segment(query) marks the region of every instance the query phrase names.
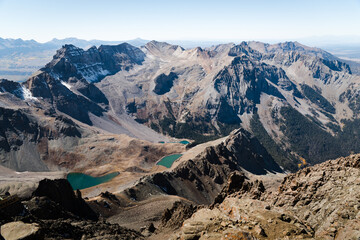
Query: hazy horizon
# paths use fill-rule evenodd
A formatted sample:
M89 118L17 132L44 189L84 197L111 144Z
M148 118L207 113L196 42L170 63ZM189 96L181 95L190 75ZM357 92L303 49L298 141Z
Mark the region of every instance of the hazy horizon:
M360 18L358 14L360 7L360 0L336 1L314 1L306 0L299 3L281 0L275 1L245 1L225 0L221 2L200 0L195 2L187 0L179 2L172 2L161 0L148 1L140 0L130 2L126 1L71 1L52 2L40 0L34 1L18 0L20 1L0 0L0 13L5 20L0 23L1 38L19 38L27 40L33 39L39 42L47 42L54 38L61 39L72 37L88 40L121 41L139 38L150 40L169 41L219 41L223 42L257 40L270 42L283 41L298 41L307 43L306 39L316 42L325 42L329 39L340 39L345 42L360 42L360 30L352 28L360 23Z
M360 46L360 36L320 36L304 38L292 39L194 39L161 39L163 40L155 39L146 39L139 37L132 39L120 39L116 40L100 39L87 39L79 38L71 36L64 38L57 38L55 37L47 41L43 42L39 41L35 39L25 39L20 37L14 38L7 38L0 35L0 38L5 39L10 39L15 40L20 39L24 41L35 41L42 44L50 42L54 40L62 41L67 39L82 40L90 42L92 41L105 42L124 42L137 40L142 41L152 41L152 40L171 43L172 44L179 44L183 43L192 45L198 43L200 47L202 43L206 45L213 44L222 44L233 43L237 44L243 41L257 41L272 44L290 41L298 42L302 44L314 47L339 46L352 46L356 47Z

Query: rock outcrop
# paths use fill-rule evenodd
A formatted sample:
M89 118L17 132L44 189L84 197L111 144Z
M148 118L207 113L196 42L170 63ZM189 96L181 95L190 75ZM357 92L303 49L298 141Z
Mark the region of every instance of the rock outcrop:
M80 195L76 196L70 184L67 180L63 179L59 179L53 180L45 179L41 181L40 180L38 188L34 191L33 196L36 197L46 197L54 202L59 204L66 210L76 215L87 219L96 220L99 218L85 202Z
M236 187L231 187L233 178L240 178L234 174L222 192L223 202L210 208L204 208L199 210L189 219L185 221L179 233L173 236L173 239L210 239L233 236L241 236L245 239L357 239L360 235L360 222L359 194L360 154L328 161L312 167L308 167L285 177L277 192L270 192L258 183L250 183L242 178L241 183ZM254 195L253 189L258 189L261 194ZM239 186L253 186L246 189ZM240 191L231 191L231 189Z
M195 212L202 207L200 206L195 206L183 203L184 202L175 202L172 208L170 209L166 209L162 216L160 225L158 228L158 232L161 232L162 229L176 229L180 228L185 220L191 217L194 212Z
M38 187L31 198L23 201L22 203L25 207L24 211L19 214L15 214L11 216L6 216L0 215L1 235L7 239L100 239L143 239L143 236L138 232L120 226L116 224L111 224L103 220L99 220L98 217L82 198L80 194L75 195L69 183L65 179L51 180L45 179L39 183Z

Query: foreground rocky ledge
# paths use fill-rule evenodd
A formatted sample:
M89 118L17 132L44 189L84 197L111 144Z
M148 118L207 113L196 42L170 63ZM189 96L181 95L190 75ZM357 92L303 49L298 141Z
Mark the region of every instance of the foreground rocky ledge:
M360 235L360 154L325 162L321 164L306 168L285 177L278 190L274 192L261 191L261 184L244 181L233 182L231 178L218 199L219 203L215 203L212 207L199 209L190 219L185 221L178 233L172 236L172 239L357 239Z
M39 182L39 185L30 198L21 200L14 196L7 196L3 199L11 199L7 205L1 205L0 214L1 235L7 239L142 239L143 237L140 233L120 226L117 224L111 224L102 219L92 210L82 198L79 191L75 194L67 180L63 179L52 180L46 179Z
M213 202L208 206L195 206L178 202L172 208L165 211L160 225L156 226L152 225L142 229L142 233L122 227L117 224L111 224L102 219L92 210L82 198L80 192L74 193L66 180L43 180L30 198L15 203L8 214L3 208L0 215L1 235L16 239L156 239L331 239L357 239L360 235L360 154L332 160L314 166L305 168L284 178L277 190L270 189L260 180L251 181L241 172L235 171L230 174L228 180ZM108 198L114 196L109 194Z

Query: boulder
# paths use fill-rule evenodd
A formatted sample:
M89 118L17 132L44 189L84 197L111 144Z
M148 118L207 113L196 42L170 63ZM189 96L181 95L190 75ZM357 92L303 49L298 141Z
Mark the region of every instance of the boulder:
M23 221L15 221L17 222L13 222L7 223L1 226L1 235L7 240L32 240L41 239L41 237L39 231L39 225L35 223L30 224L22 222Z

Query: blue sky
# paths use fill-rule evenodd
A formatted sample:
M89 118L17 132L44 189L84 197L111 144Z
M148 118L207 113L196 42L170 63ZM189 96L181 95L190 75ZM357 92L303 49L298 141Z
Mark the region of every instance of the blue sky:
M281 40L298 40L304 38L335 36L345 37L360 36L360 0L344 0L340 1L330 0L286 0L267 0L250 0L246 1L238 0L207 1L199 0L166 1L162 0L134 0L126 1L104 0L100 1L90 0L64 0L60 1L42 0L0 0L0 38L14 38L33 39L43 42L56 38L75 37L84 39L119 40L126 40L140 37L145 39L170 40Z

